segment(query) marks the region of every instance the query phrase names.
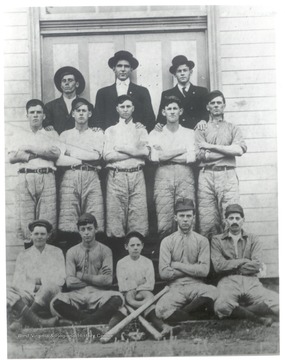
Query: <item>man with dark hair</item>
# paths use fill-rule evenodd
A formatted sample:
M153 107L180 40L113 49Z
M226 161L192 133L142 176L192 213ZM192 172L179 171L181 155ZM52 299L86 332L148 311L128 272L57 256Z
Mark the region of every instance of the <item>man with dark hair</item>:
M236 156L241 156L247 151L247 147L242 135L241 130L233 124L224 120L224 111L226 106L225 97L221 91L216 90L209 93L207 100L207 107L210 117L207 127L205 131L196 130L196 156L199 161L199 166L200 170L198 184L198 207L199 215L200 233L210 239L214 235L222 232L224 228L224 212L227 205L239 202L239 183L235 169L236 167Z
M205 284L205 280L209 272L210 266L210 251L208 239L197 233L192 230L195 214L195 207L192 199L185 198L181 198L176 201L175 208L175 222L177 220L178 230L162 240L160 248L159 265L159 273L162 280L166 280L169 284L170 290L158 300L156 307L156 313L158 317L168 322L172 322L183 321L195 318L197 311L208 309L210 312L213 308L213 304L217 297L217 290L214 286Z
M243 229L244 219L244 212L242 207L238 204L231 204L226 207L225 214L227 229L223 234L214 236L211 243L211 257L215 271L221 278L217 285L219 292L219 296L215 303L215 313L221 318L229 317L242 319L246 319L269 326L272 324L273 320L270 316L279 317L279 303L278 294L263 287L258 278L259 274L263 271L262 256L262 246L258 236L247 232ZM269 315L269 317L264 316Z
M123 297L119 292L108 290L112 284L113 278L113 269L112 252L108 247L96 241L97 223L96 219L91 213L85 213L78 218L77 226L82 239L81 243L74 246L68 250L66 257L66 283L68 292L58 294L53 300L51 306L52 312L66 319L82 325L87 325L108 322L111 318L123 304ZM88 313L81 311L86 309Z
M155 119L149 92L147 88L137 85L130 81L132 71L138 67L139 63L137 59L128 51L121 50L115 53L114 56L109 59L108 65L113 71L115 75L115 84L99 89L96 96L94 114L95 122L93 126L98 127L104 130L111 126L115 125L119 120L119 116L116 110L118 96L123 95L130 95L133 99L135 109L133 115L133 121L138 126L144 125L148 131L153 130Z
M46 243L53 227L48 221L40 219L31 222L28 227L31 232L31 238L33 242L33 246L19 254L17 258L15 271L13 281L13 286L7 290L7 298L8 316L13 312L16 313L16 321L11 324L10 330L20 330L21 326L26 324L35 327L53 327L59 323L56 317L45 319L39 315L43 311L48 312L51 300L60 291L65 281L65 263L62 251L56 247Z
M60 148L58 138L58 134L54 131L47 131L43 128L42 124L45 117L44 108L44 104L39 99L32 99L26 103L27 117L29 124L29 130L24 130L17 128L8 145L8 150L9 160L11 164L19 163L18 179L18 183L16 187L16 212L17 238L22 239L27 247L30 245L30 232L28 228L28 224L35 219L44 218L50 222L55 231L57 222L56 199L55 172L56 168L54 163L60 155Z

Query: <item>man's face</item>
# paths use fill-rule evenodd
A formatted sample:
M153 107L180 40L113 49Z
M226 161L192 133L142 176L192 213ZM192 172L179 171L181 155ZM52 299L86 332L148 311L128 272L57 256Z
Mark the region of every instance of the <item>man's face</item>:
M71 75L64 75L61 80L61 88L64 94L70 94L75 93L79 85L79 84L78 80L77 82L73 74L69 74Z
M178 66L177 71L176 69L175 77L176 77L179 84L181 85L185 85L190 81L190 77L193 71L192 68L190 71L190 68L185 64L186 65L182 65Z
M88 247L95 239L96 230L94 224L92 223L88 223L85 225L80 225L79 228L79 232L81 236L83 244Z
M120 81L124 81L130 77L132 72L132 69L129 62L126 60L119 60L116 65L113 69L116 79L119 79Z
M134 260L138 259L140 255L143 248L143 245L141 241L136 237L132 237L127 245L125 245L125 248L128 252L131 258Z
M77 124L81 124L79 125L85 124L89 121L87 120L91 117L91 113L88 109L88 106L84 104L72 111L72 116L74 117L76 125Z
M122 103L123 104L118 104L116 108L117 111L120 117L126 120L130 118L132 115L134 111L134 107L131 101L129 100L127 100Z
M31 127L41 127L42 125L42 123L45 118L45 114L44 114L42 106L38 105L29 107L27 113L27 117L29 121Z
M174 217L175 221L177 221L178 226L183 232L187 232L191 230L193 223L194 219L194 215L193 210L186 210L184 211L179 211Z
M238 234L240 233L244 222L244 218L242 217L240 213L230 213L226 219L226 223L231 233L232 232L234 234Z
M164 107L166 108L162 109L162 113L166 118L168 123L174 123L179 122L180 115L183 113L183 109L180 108L177 103L174 102Z
M33 241L34 245L37 249L43 249L45 246L48 239L49 235L46 228L43 226L35 226L32 232L31 233L31 240Z
M224 102L223 103L223 98L220 96L218 96L210 101L207 105L207 109L210 113L212 116L216 116L223 115L224 113L225 106L226 106Z

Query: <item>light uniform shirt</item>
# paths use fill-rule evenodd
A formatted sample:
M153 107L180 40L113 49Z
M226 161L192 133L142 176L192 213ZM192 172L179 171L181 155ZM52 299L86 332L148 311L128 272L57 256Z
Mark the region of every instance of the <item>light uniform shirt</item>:
M148 135L147 131L143 128L137 129L132 119L126 124L125 120L120 118L118 124L117 124L106 129L105 134L104 159L110 152L114 151L114 146L119 146L126 145L136 147L140 142L143 143L148 144ZM130 157L129 159L119 161L111 162L107 163L107 167L117 168L124 169L133 168L146 163L144 159Z
M127 95L130 82L130 80L129 78L124 81L121 81L117 79L116 81L116 85L117 95L119 96L123 95Z
M207 277L210 267L210 251L208 239L201 235L191 230L188 234L183 234L180 229L163 239L160 247L159 268L159 273L161 278L170 282L170 285L185 285L199 283L204 283L203 278ZM187 265L193 274L192 276L187 274L183 277L175 278L174 269L171 265L172 262L179 262Z
M8 143L8 152L17 152L21 146L27 145L31 145L40 148L40 149L49 148L53 145L60 149L59 136L56 131L47 131L43 128L34 133L30 128L27 130L18 129L16 134L14 134ZM32 159L27 162L23 163L19 163L19 168L37 169L40 168L48 167L56 170L56 168L53 161L44 159L39 157L38 158Z
M162 152L166 150L175 150L181 148L186 148L187 153L176 157L176 159L185 159L185 162L195 162L195 134L194 130L188 129L180 125L179 126L177 131L173 132L167 129L167 125L163 127L162 132L154 130L153 129L149 135L149 144L151 147L151 161L158 161L160 151L156 150L153 146L161 146Z
M67 98L63 96L63 99L66 105L68 112L69 113L71 112L72 108L72 102L75 98L76 100L76 96L71 99Z
M133 260L129 255L118 261L116 274L118 280L118 284L120 292L126 292L132 290L140 291L144 290L153 291L155 282L154 269L153 264L151 260L141 255L137 260Z
M13 286L20 289L33 293L36 283L35 279L40 278L42 285L48 284L52 282L59 286L63 286L65 279L65 262L63 254L60 249L52 245L46 244L44 249L41 253L35 246L33 246L19 254L16 262L16 266L13 281Z

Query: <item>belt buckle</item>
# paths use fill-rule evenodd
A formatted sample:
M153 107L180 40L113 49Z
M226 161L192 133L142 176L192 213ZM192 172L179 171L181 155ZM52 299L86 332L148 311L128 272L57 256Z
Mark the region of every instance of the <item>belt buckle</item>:
M76 166L78 166L74 164L74 165L69 166L71 167L71 170L75 171L76 170Z
M42 170L43 172L43 169L39 168L37 170L36 168L36 173L39 174L43 174Z

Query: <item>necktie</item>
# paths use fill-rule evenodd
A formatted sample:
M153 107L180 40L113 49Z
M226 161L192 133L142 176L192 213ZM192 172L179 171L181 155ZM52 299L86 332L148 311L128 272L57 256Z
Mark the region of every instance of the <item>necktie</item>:
M186 87L183 87L182 90L185 97L187 96L188 92L186 91Z

